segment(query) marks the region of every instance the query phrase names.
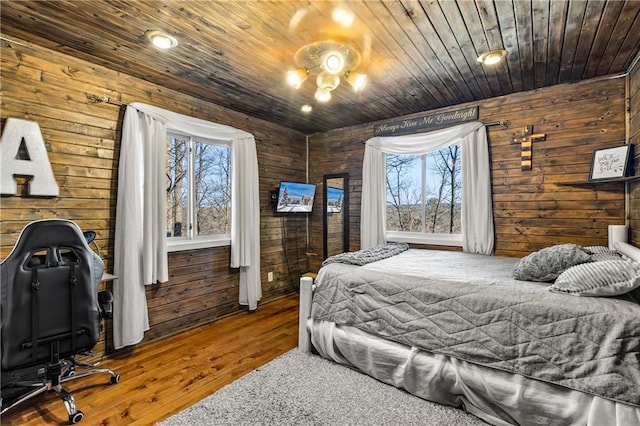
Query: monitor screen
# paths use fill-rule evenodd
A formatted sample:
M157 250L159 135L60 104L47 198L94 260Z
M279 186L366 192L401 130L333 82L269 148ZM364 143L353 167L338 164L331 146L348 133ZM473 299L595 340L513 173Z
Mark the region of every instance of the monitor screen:
M301 214L310 213L312 210L316 187L316 185L307 183L289 182L283 181L280 184L276 209L276 213L285 214Z

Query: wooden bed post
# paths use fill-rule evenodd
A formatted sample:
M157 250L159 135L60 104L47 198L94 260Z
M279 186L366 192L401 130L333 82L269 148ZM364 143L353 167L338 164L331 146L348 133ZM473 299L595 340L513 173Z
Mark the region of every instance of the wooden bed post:
M311 349L310 336L306 326L307 319L310 317L311 311L311 305L313 289L313 278L303 276L300 280L300 292L299 315L298 349L300 352L309 353Z

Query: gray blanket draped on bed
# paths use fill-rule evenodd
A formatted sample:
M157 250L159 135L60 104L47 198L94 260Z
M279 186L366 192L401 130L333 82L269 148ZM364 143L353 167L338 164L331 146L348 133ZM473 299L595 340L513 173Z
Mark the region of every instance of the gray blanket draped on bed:
M527 282L505 283L484 279L468 281L458 279L446 281L410 276L391 276L350 265L332 264L325 267L313 298L312 318L353 326L370 333L401 343L475 363L563 386L602 397L640 406L640 321L637 304L619 300L577 297L549 293L544 285Z
M321 266L325 266L332 263L341 263L355 265L363 265L391 257L409 249L408 243L388 243L353 252L342 253L325 259Z

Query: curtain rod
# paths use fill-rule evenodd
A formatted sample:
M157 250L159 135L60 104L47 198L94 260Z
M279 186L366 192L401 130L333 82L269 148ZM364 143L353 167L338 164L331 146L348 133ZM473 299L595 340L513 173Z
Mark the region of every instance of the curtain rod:
M108 95L104 94L102 96L98 96L90 94L86 94L86 97L89 103L99 104L97 103L106 103L118 106L128 106L128 104L111 98ZM254 135L254 140L261 143L264 139L260 137L255 137Z
M101 95L103 96L98 96L90 94L86 94L86 97L90 104L91 103L106 103L119 106L126 106L129 104L114 99L105 94Z
M112 99L108 95L104 94L102 96L98 96L89 94L86 94L87 98L90 103L106 103L119 106L125 106L129 104L123 102ZM483 124L485 127L494 126L502 126L508 129L509 122L505 120L497 121ZM262 138L256 138L256 140L262 140Z
M505 120L500 120L502 121L496 121L487 123L483 123L483 124L485 127L496 126L503 126L505 129L509 127L509 121ZM366 144L366 140L361 143ZM428 133L430 132L426 132L424 133Z
M509 122L505 120L501 121L497 121L484 124L485 127L494 126L502 126L506 128L509 126Z

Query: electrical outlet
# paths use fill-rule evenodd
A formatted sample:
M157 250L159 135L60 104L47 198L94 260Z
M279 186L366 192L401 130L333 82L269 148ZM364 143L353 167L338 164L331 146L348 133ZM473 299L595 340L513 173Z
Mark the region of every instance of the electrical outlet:
M274 273L272 272L268 272L268 282L272 282L274 279Z

